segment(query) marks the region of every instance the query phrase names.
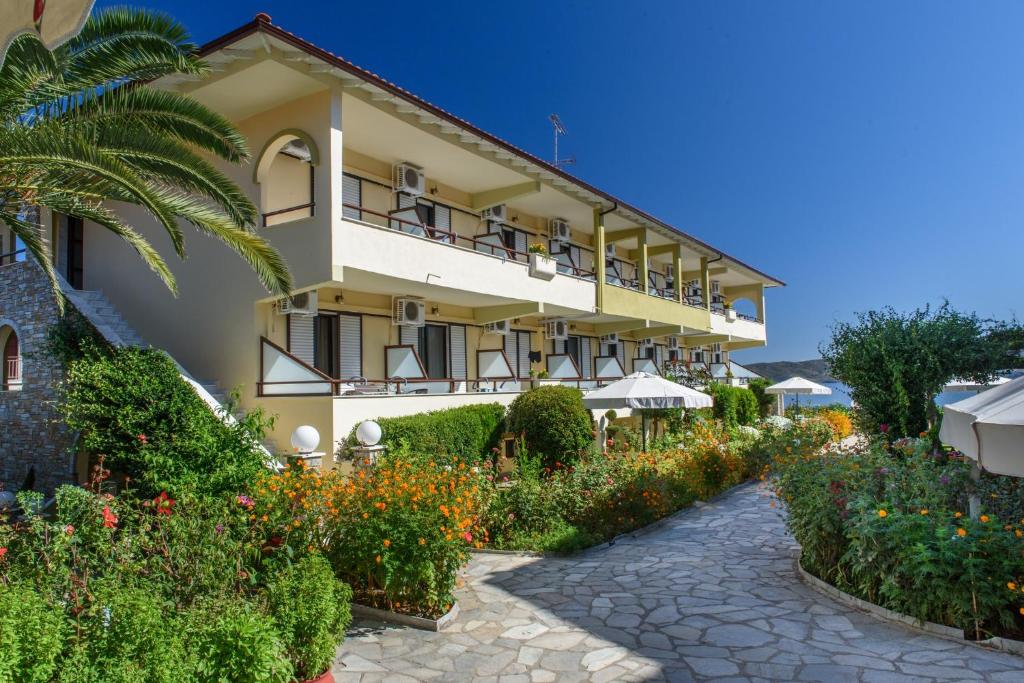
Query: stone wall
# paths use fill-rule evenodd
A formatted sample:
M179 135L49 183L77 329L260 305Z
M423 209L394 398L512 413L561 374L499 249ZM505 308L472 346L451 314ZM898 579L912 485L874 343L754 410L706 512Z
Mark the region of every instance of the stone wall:
M33 260L0 266L0 326L9 325L17 332L21 347L23 385L20 391L0 391L0 486L13 492L20 488L31 468L35 467L35 489L49 496L58 485L75 481L72 451L73 435L60 421L55 408L58 386L64 375L59 363L41 354L49 330L60 318L51 285L40 268Z

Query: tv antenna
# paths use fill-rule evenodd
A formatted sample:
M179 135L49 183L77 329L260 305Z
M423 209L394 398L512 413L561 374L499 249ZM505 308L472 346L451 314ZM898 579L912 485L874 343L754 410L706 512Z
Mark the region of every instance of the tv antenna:
M565 165L573 165L576 161L575 157L571 156L564 159L559 158L558 149L559 136L568 134L561 120L557 114L553 113L548 116L554 128L554 156L553 163L556 168Z

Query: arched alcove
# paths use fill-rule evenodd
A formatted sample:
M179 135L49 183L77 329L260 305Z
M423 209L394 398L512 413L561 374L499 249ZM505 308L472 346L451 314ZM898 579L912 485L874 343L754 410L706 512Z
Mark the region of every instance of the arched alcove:
M12 325L5 323L0 323L0 391L16 391L21 389L23 384L21 344L17 332Z
M260 209L263 226L271 226L313 216L315 212L315 168L319 162L319 152L311 136L299 129L289 129L280 132L270 138L259 155L254 174L254 180L260 187Z

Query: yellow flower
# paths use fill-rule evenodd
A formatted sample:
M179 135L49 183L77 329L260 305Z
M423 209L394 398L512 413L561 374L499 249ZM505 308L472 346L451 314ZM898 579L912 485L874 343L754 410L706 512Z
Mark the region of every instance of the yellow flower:
M888 513L885 509L881 509L879 510L878 511L878 516L882 518L886 517Z
M1024 537L1024 531L1018 529L1014 531L1016 537L1019 538Z
M1011 591L1016 591L1017 587L1018 586L1012 581L1007 583L1007 588Z
M959 519L960 518L962 517L962 513L960 512L956 512L954 515L954 517Z
M926 508L924 508L920 510L920 514L925 516L929 514L929 510Z
M424 538L420 538L419 541L419 545L424 546L422 545L426 545L426 541Z
M958 536L963 537L967 535L967 531L963 528L958 528L956 532Z

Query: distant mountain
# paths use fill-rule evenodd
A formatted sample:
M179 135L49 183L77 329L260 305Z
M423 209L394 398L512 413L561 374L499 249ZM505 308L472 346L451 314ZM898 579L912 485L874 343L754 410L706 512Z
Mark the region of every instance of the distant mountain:
M797 376L816 382L835 381L829 374L824 360L819 358L805 361L785 361L754 363L747 363L743 365L754 372L775 382L782 381Z

